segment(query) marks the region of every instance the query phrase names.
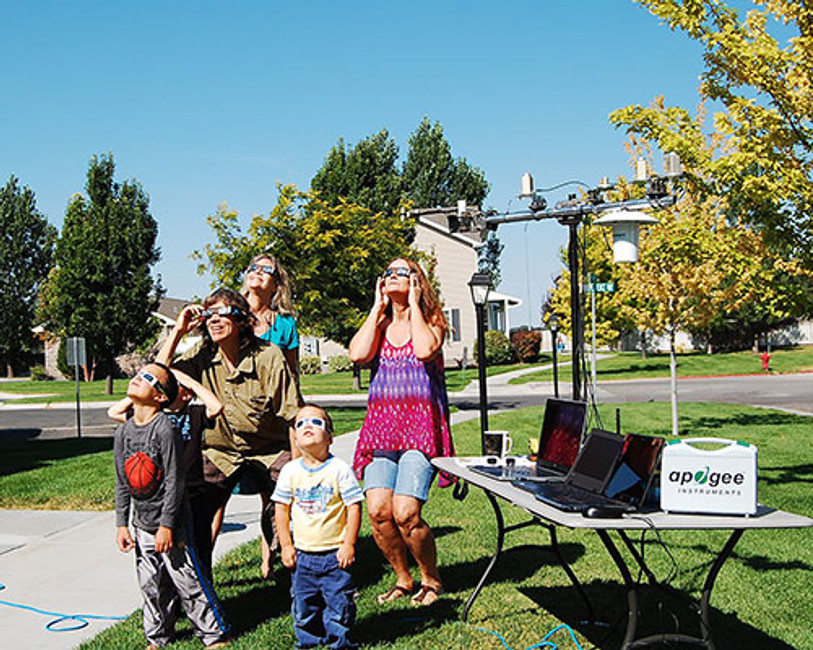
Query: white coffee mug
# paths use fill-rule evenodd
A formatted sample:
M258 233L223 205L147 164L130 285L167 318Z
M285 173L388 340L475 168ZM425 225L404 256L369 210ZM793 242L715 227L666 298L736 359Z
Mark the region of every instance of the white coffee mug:
M505 457L511 451L513 443L508 431L485 431L483 434L483 443L485 455L492 456Z

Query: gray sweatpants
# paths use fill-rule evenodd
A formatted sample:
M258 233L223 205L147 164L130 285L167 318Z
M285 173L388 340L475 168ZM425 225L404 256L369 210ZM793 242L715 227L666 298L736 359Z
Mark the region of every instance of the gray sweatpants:
M211 584L196 559L194 549L184 543L176 543L168 553L155 552L155 536L136 527L136 571L143 598L143 628L147 642L160 647L174 641L178 597L186 614L193 626L195 635L206 645L227 639L230 631L223 615L222 608Z

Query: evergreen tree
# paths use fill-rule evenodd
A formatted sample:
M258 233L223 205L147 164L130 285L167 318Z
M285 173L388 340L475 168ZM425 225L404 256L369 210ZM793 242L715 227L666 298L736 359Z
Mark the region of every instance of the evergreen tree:
M161 256L156 246L157 225L149 211L149 198L135 179L119 183L114 180L115 166L112 155L91 158L85 188L88 197L76 194L68 205L61 234L56 246L55 263L44 294L43 312L49 321L49 328L62 336L81 336L86 339L88 355L87 379L92 379L100 367L108 377L108 388L112 393L112 374L115 370L115 357L134 349L154 336L157 325L150 313L156 308L161 291L160 283L151 277L150 268Z
M0 329L0 363L5 364L7 376L13 376L15 367L20 367L31 360L31 355L35 348L32 330L39 286L46 277L51 261L56 230L37 209L33 191L27 187L20 188L18 179L12 176L0 192L0 287L0 311L3 315L3 325Z

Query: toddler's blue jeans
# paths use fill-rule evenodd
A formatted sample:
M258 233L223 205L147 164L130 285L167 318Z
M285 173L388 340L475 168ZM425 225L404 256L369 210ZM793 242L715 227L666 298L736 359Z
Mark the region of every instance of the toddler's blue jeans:
M339 567L335 550L319 553L311 553L297 550L297 562L292 578L291 592L292 600L292 613L298 648L306 648L322 645L335 649L356 647L350 637L356 614L354 598L354 588L350 572Z

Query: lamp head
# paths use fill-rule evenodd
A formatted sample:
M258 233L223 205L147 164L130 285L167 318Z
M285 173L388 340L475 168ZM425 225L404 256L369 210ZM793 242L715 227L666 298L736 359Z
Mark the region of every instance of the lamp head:
M612 226L613 230L613 241L614 263L621 263L637 262L638 258L638 251L639 229L640 224L651 224L658 223L657 219L643 212L636 210L626 210L622 209L608 212L593 222L594 225Z
M478 271L474 273L468 283L472 298L473 303L478 306L484 306L487 302L489 293L492 287L490 274Z

